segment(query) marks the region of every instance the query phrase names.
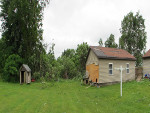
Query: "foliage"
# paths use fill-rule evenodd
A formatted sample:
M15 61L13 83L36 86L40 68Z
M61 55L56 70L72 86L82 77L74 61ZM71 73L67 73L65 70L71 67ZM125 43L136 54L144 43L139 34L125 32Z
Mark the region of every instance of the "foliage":
M22 60L20 56L13 54L11 55L7 58L5 63L3 77L2 75L3 80L10 82L18 82L19 80L19 69L22 63Z
M62 52L62 57L65 56L66 57L73 58L75 55L75 50L73 49L66 49L68 50L64 50L63 54Z
M85 68L86 60L89 48L89 44L88 46L87 42L83 42L82 44L78 44L76 52L76 65L77 67L79 72L84 73L85 72Z
M33 78L36 80L40 79L40 72L34 72L33 75L32 79Z
M0 72L3 72L6 60L10 55L14 54L18 55L22 58L24 62L22 63L28 64L34 70L31 72L36 72L40 70L41 68L41 56L43 59L43 55L40 54L46 54L44 47L42 43L42 36L43 32L42 25L43 14L43 10L49 2L49 0L2 0L0 1L1 5L0 4L1 9L0 18L2 22L1 28L2 26L2 39L0 39L0 53L4 53L0 57L0 61L2 61L0 65ZM29 62L32 61L34 62Z
M98 43L99 43L99 46L103 47L103 42L101 37Z
M105 45L105 47L117 48L119 46L115 43L115 39L113 34L110 34L110 37L106 40Z
M142 61L142 52L144 52L146 47L146 41L147 37L146 36L145 27L144 23L145 21L142 16L143 15L140 15L138 11L135 16L133 13L134 12L131 12L127 14L124 18L121 24L121 29L120 31L122 35L120 39L119 40L119 46L121 49L125 49L126 50L130 53L135 56L137 60L136 61L136 66L140 66Z
M12 50L13 53L19 55L27 61L27 60L31 54L35 52L35 50L34 52L37 43L39 43L42 39L42 32L43 32L42 28L42 24L43 12L42 14L43 5L44 1L47 2L44 0L33 1L23 0L1 0L1 12L0 16L3 23L2 24L2 29L3 31L2 36L5 36L5 42L8 47L13 47Z
M59 58L57 59L59 60L57 60L59 64L59 67L57 68L61 69L59 71L61 72L59 72L61 77L64 78L68 79L71 78L75 77L77 73L77 72L75 64L71 58L64 56Z
M38 80L42 77L46 78L46 80L57 79L60 77L65 78L72 78L77 77L85 72L85 68L86 58L88 51L89 48L87 43L85 43L78 45L77 50L72 49L68 49L63 52L61 57L56 60L54 54L54 49L55 45L53 42L48 53L46 53L46 49L47 45L43 44L42 39L43 30L42 28L43 10L49 2L49 0L35 0L37 1L31 0L1 0L1 4L0 6L2 10L1 9L0 17L2 21L2 39L0 39L0 54L2 54L0 57L0 73L3 73L5 71L4 75L7 74L6 70L8 70L8 72L7 79L11 79L10 74L14 76L17 72L17 68L14 68L10 69L14 71L9 72L10 70L6 69L12 64L15 67L13 61L8 62L6 59L13 54L20 56L22 60L22 63L27 64L28 64L32 71L33 77L34 78Z

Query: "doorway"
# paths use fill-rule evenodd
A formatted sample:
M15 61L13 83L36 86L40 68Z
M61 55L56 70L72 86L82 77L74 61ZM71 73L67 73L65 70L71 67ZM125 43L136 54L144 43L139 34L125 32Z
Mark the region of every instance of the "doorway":
M24 71L21 71L21 83L24 83Z
M86 80L86 84L88 84L88 80Z

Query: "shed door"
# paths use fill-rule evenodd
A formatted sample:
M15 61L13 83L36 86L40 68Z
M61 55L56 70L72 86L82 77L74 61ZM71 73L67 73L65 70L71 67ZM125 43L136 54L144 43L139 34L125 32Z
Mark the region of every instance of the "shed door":
M24 71L21 71L21 83L24 83Z

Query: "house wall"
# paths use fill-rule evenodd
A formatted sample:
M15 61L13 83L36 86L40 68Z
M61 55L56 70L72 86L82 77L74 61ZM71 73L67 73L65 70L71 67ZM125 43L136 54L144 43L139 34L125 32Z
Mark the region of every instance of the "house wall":
M89 81L96 82L96 78L98 83L99 81L98 82L99 78L99 62L97 57L94 53L94 52L90 50L90 51L86 64L86 77L89 77Z
M126 72L126 70L124 70L122 75L123 79L121 80L126 81L135 80L135 61L121 60L114 60L104 59L100 59L99 62L99 83L106 83L119 82L120 80L120 71L115 69L116 68L118 68L122 65L123 68L126 68L127 63L129 63L129 71L130 71L128 75ZM109 73L109 63L112 63L113 65L113 73L111 76Z
M143 59L143 76L145 76L145 74L150 74L150 58L146 58L148 59Z

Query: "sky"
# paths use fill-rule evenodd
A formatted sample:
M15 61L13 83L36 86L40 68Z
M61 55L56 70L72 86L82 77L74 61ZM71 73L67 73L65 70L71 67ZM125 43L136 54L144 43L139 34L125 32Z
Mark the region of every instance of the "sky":
M135 15L138 10L145 20L145 24L146 28L145 30L147 33L147 41L146 50L150 49L150 43L149 45L150 39L150 10L149 3L150 5L150 0L50 0L50 4L44 9L43 30L44 30L43 35L44 43L47 43L50 47L53 42L55 45L55 57L57 58L61 55L64 50L69 49L76 49L78 44L80 44L84 42L86 42L91 46L98 46L98 42L101 37L103 41L103 44L106 40L110 35L110 34L114 34L116 43L117 43L118 45L121 34L120 35L121 22L126 15L132 11Z
M150 9L149 4L150 4L150 0L51 0L49 5L48 5L44 11L44 15L43 26L44 32L43 36L44 38L44 42L48 43L50 45L55 42L55 54L56 58L61 55L61 54L64 50L69 48L72 49L76 49L78 44L80 44L86 41L89 45L96 46L98 45L99 38L100 39L101 37L104 43L106 40L110 35L110 34L114 34L116 43L118 44L118 40L121 35L120 33L121 23L121 22L126 14L127 15L131 10L135 15L138 10L145 20L146 31L147 33L147 46L146 50L150 49L150 45L148 42L150 42L150 12L149 14Z

